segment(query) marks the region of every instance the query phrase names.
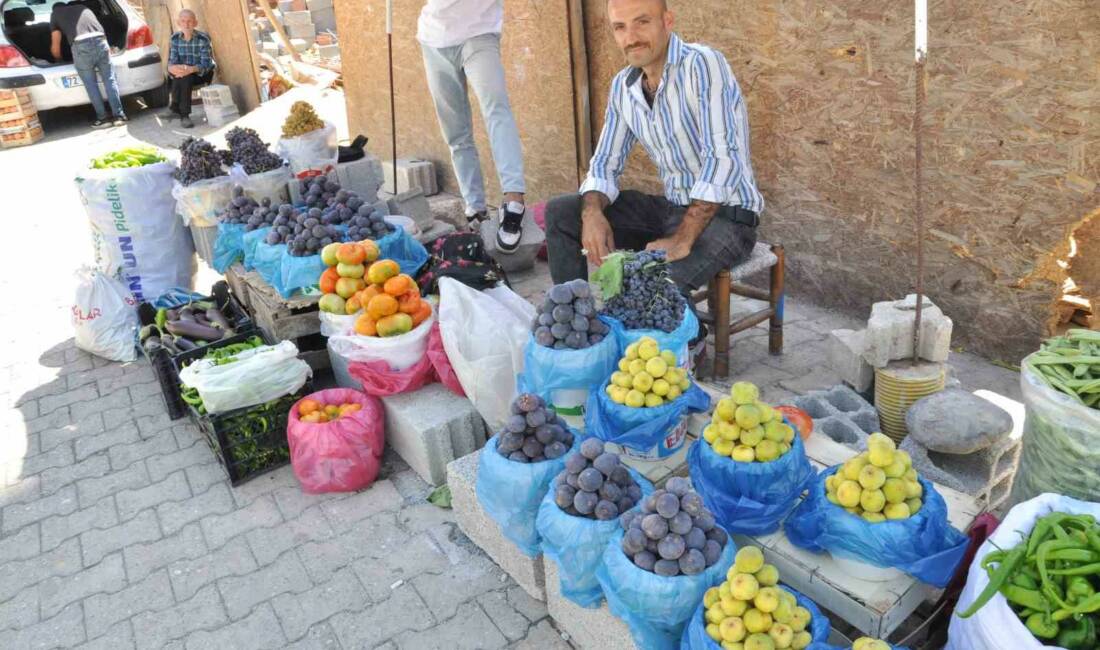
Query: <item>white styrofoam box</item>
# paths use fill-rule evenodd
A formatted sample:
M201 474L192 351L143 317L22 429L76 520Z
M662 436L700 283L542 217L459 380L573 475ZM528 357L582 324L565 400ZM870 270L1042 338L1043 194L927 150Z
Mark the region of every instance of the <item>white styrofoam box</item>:
M285 14L293 11L293 0L281 0L278 2L278 6L280 13Z
M285 26L296 25L303 25L308 24L312 25L312 18L309 11L288 11L283 13L283 23Z
M280 52L280 48L279 44L268 40L263 41L261 46L263 53L273 57L277 57Z
M223 84L212 84L198 88L204 107L235 107L235 104L230 87Z
M434 166L430 161L412 158L397 159L397 190L398 194L414 189L420 189L425 196L431 196L439 192ZM394 191L394 170L393 161L383 161L384 183L383 188L387 191Z
M297 38L302 38L308 40L315 40L317 31L315 27L312 23L308 23L304 24L291 24L287 25L288 34L292 39Z

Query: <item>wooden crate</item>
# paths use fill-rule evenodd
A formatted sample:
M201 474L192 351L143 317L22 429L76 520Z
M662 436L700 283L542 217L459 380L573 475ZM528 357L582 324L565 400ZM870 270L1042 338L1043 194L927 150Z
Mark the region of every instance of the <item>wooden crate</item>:
M256 324L279 340L293 341L299 348L299 357L308 363L315 371L328 369L331 364L321 335L318 303L320 295L305 296L296 295L286 300L257 273L253 272L234 273L235 280L230 280L230 287L237 280L243 285L242 291L247 293L248 307Z
M241 264L237 263L228 268L224 275L232 293L239 303L247 309L251 310L248 294L248 284L244 281L244 277L247 273Z

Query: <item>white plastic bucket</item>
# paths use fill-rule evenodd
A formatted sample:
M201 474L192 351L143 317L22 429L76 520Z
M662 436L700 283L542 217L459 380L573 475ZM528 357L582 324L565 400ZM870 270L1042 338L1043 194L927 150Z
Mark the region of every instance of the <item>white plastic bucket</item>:
M553 390L550 394L550 405L555 411L571 428L584 431L585 405L588 399L589 391L583 388Z
M837 567L844 573L858 579L870 582L888 582L904 575L902 571L892 568L883 568L870 564L840 557L836 555L832 555Z
M686 437L688 426L689 416L684 416L676 426L672 428L664 438L655 446L647 450L638 450L628 446L622 446L624 452L628 457L645 461L654 461L666 458L675 454L683 447Z

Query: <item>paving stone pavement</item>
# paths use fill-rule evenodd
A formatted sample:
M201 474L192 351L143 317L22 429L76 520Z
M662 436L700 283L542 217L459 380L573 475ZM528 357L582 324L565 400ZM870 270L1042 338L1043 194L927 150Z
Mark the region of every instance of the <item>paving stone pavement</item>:
M90 260L87 225L70 178L89 153L141 141L172 147L183 133L162 130L150 114L134 109L127 128L87 131L80 110L46 115L48 139L36 146L0 152L0 176L25 189L4 201L9 214L23 214L21 237L0 237L0 291L10 298L0 304L0 401L0 648L304 648L569 648L550 622L544 605L530 598L459 531L450 512L425 503L429 487L400 459L388 451L377 483L358 494L303 495L288 466L233 488L197 429L186 420L169 421L147 362L111 363L76 349L68 319L73 270ZM767 399L777 401L837 381L823 364L825 337L831 328L853 326L852 320L791 300L787 308L787 354L769 357L764 327L740 334L732 344L731 377L759 382ZM966 388L988 387L1015 397L1015 375L974 358L965 357L959 374ZM512 277L517 291L536 302L550 283L544 263ZM25 270L33 268L35 290L29 290ZM50 264L42 264L42 249L48 249ZM208 270L196 285L210 284Z

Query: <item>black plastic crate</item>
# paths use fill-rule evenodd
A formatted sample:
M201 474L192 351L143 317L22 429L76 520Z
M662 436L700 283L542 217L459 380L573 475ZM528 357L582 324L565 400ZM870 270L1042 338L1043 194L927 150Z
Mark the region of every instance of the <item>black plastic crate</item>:
M162 394L170 419L177 420L187 415L188 409L180 394L180 384L177 369L168 351L163 349L156 349L152 355L146 354L149 359L156 377L160 385Z

